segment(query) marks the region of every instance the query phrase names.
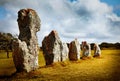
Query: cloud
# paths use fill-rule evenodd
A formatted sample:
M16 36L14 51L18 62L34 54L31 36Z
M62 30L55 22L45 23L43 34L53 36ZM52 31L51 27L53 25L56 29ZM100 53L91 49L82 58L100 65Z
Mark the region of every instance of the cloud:
M120 31L119 33L120 27L120 17L113 13L113 7L106 4L107 3L100 2L100 0L92 0L92 2L89 0L47 0L31 0L27 1L23 0L18 0L11 2L13 1L7 0L1 0L0 2L0 6L1 6L7 11L7 15L4 19L0 19L0 25L1 23L0 30L1 31L14 33L18 33L17 19L17 12L22 8L32 8L36 10L41 19L41 30L38 34L39 39L39 43L41 46L41 42L45 36L49 34L52 29L57 30L61 39L65 42L69 42L73 40L75 39L73 38L78 38L80 42L83 40L85 40L89 42L97 42L99 43L103 41L112 42L118 42L120 38Z

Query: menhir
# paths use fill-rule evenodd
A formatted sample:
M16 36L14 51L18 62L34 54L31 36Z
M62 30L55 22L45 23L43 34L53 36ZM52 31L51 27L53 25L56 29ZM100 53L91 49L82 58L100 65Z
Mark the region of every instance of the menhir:
M52 31L51 32L51 33L43 39L42 44L43 53L45 58L46 64L46 65L50 65L55 62L66 61L64 60L68 59L68 54L69 50L66 43L62 43L62 42L59 37L57 32L54 30Z
M78 40L76 39L70 43L69 48L69 60L74 61L76 61L80 59L80 53L81 49L80 51L80 45Z
M19 31L20 31L19 35L19 39L16 41L14 41L13 46L14 44L13 59L14 63L17 70L18 71L25 71L29 72L38 68L38 52L39 54L38 40L36 34L40 29L40 19L36 12L34 10L30 9L21 9L18 13L18 19L17 19L19 27Z

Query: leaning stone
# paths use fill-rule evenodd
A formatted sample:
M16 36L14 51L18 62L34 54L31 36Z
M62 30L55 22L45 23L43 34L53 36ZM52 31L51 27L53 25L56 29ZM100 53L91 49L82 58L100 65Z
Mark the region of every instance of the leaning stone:
M80 59L80 45L78 41L77 40L76 38L75 40L70 43L69 48L69 60L74 61L76 61Z
M38 41L36 34L40 29L40 19L36 12L34 10L30 9L21 9L18 13L18 19L17 19L19 27L20 35L19 33L19 38L18 40L14 42L13 60L16 67L17 71L25 71L29 72L38 68L38 56L39 52Z

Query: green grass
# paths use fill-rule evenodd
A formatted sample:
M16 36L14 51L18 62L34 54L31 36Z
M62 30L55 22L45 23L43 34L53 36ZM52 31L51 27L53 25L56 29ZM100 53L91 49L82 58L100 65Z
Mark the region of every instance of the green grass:
M39 62L40 68L37 70L27 74L25 73L16 73L15 75L8 78L8 77L1 79L2 80L8 80L8 79L12 81L45 81L119 81L120 79L120 50L102 50L102 57L100 58L93 58L85 60L81 60L74 62L67 61L65 62L55 63L51 66L45 66L45 61L43 56L42 51L40 51L39 58ZM4 54L0 55L0 76L1 75L10 75L10 73L12 74L15 70L15 69L12 58L7 59L5 54ZM1 59L2 56L3 59ZM93 54L93 51L92 52Z

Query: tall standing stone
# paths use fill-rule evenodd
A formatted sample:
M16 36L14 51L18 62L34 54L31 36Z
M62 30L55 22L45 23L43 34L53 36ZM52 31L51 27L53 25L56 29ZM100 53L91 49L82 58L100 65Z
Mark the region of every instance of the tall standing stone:
M69 48L69 60L74 61L78 61L76 60L80 59L80 47L79 40L78 42L76 38L75 40L70 43Z
M46 64L46 65L50 65L55 62L59 62L64 60L67 59L68 54L68 50L66 46L68 45L63 44L59 37L57 32L54 30L52 31L51 32L51 33L43 39L42 44L43 53L45 58Z
M18 20L17 18L20 33L19 34L18 40L14 42L13 60L16 68L18 72L19 71L25 71L29 72L38 68L38 52L39 54L38 40L36 34L40 29L40 19L36 12L34 10L30 9L21 9L18 13Z

